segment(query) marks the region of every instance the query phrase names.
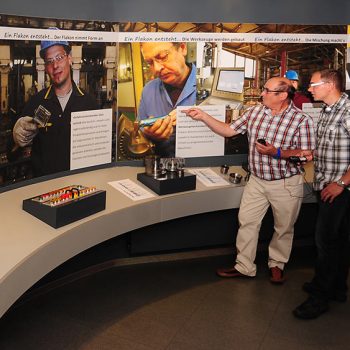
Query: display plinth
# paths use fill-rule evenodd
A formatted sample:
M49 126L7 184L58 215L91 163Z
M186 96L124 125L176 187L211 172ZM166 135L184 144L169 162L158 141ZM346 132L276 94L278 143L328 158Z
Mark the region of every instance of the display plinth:
M41 200L42 196L38 196L23 200L23 204L22 209L51 226L55 228L58 228L96 213L105 209L106 203L106 191L98 190L94 190L94 192L85 194L80 197L71 199L64 202L53 205L50 205Z
M173 174L169 173L161 177L157 178L150 176L145 173L141 173L137 174L137 179L153 191L159 195L163 195L185 191L194 190L196 189L196 175L184 172L182 175Z

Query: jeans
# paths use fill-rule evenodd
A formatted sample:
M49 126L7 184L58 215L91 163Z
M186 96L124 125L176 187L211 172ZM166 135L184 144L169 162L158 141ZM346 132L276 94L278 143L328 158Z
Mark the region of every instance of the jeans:
M350 258L349 251L350 222L349 218L350 214L350 191L345 189L340 195L336 197L332 203L322 201L320 197L320 190L317 194L318 205L319 209L316 226L315 239L318 255L315 270L315 274L312 283L315 290L315 295L319 298L327 301L335 294L341 294L346 295L348 287L347 282Z

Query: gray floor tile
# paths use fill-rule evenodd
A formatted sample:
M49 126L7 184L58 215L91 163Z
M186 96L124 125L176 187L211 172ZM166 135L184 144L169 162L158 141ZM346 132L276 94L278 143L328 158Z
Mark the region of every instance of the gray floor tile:
M301 291L301 287L302 283L297 282L300 276L307 275L311 276L310 271L300 270L302 271L294 270L295 279L290 284L282 298L273 318L269 329L265 337L262 348L267 349L276 348L274 344L296 344L300 344L301 348L310 349L319 347L321 349L342 349L342 344L350 344L350 332L348 331L350 319L350 303L345 303L341 304L337 303L331 303L330 311L315 320L299 320L292 315L292 310L307 298L307 294ZM288 349L293 347L286 345Z
M204 301L193 314L190 320L180 329L171 343L169 349L182 346L191 349L233 349L233 344L238 344L243 349L257 349L262 340L277 307L282 289L268 283L265 278L259 277L251 280L241 279L224 280L217 284L212 293L209 293ZM258 293L262 290L261 285L270 290L272 295L276 294L277 297L265 298L265 293Z
M42 314L38 311L29 308L26 310L22 310L13 317L8 317L1 323L0 342L0 349L5 350L36 350L40 349L60 350L65 349L70 350L77 349L81 342L85 341L90 335L90 331L80 324L67 317L59 317L56 313L51 314L48 312Z
M153 350L153 347L149 346L146 346L142 344L138 343L138 338L136 334L133 341L115 335L108 330L92 338L88 339L82 344L75 350Z
M0 350L6 350L78 350L106 350L111 349L126 350L213 350L238 349L251 350L297 349L344 350L349 348L350 340L350 302L343 304L331 303L331 311L316 320L302 321L293 317L291 311L307 297L301 289L302 283L311 279L313 274L313 256L306 251L304 255L294 254L286 270L287 282L281 286L272 285L269 281L265 254L258 256L258 276L253 279L221 279L214 274L218 267L232 265L232 257L215 257L202 259L172 262L127 266L108 270L79 280L32 299L22 305L12 309L0 320Z

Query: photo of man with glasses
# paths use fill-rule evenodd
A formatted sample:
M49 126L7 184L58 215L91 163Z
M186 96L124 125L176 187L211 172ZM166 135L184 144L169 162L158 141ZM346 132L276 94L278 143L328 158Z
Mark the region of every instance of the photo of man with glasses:
M68 42L64 41L42 41L41 44L40 56L44 59L45 71L50 78L51 83L49 87L42 90L32 97L25 106L13 129L13 139L15 144L15 148L24 147L32 144L31 158L34 176L41 176L63 171L70 169L70 132L71 113L79 111L94 110L98 108L97 103L93 98L85 93L76 85L72 79L71 67L72 63L71 48ZM45 126L42 126L33 119L39 106L43 110L49 115L49 119Z
M150 139L155 145L155 151L157 155L168 157L175 156L175 143L176 109L177 106L191 106L196 104L196 68L194 64L186 63L187 49L186 43L160 42L149 42L141 44L141 50L143 58L155 78L149 82L144 86L138 110L138 119L141 120L154 117L166 117L156 121L152 126L144 127L143 131L146 137Z

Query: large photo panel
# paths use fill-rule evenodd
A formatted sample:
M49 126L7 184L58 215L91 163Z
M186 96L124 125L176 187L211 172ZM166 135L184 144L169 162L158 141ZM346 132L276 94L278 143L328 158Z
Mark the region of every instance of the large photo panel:
M1 118L0 123L0 187L31 178L99 165L126 161L131 164L151 154L167 157L197 158L247 155L247 142L245 134L225 139L213 134L203 123L191 120L183 111L194 106L200 108L224 122L230 123L240 118L246 110L262 102L260 96L266 81L273 76L287 76L298 91L294 103L305 112L316 115L319 106L308 93L309 80L314 71L325 68L340 69L347 77L347 25L297 25L222 23L118 23L1 16L0 33ZM84 96L81 104L72 103L72 97ZM66 80L72 82L72 89L64 89Z
M261 103L261 95L265 83L270 77L283 76L289 78L297 92L293 101L297 107L312 115L317 115L320 105L315 102L308 91L309 80L313 72L320 69L329 68L340 69L345 75L347 58L347 25L297 25L226 23L119 23L120 33L119 37L120 45L118 103L118 125L117 160L141 159L148 154L157 154L161 156L199 157L247 154L247 141L245 135L222 139L218 138L200 122L189 120L182 111L185 107L194 106L201 108L223 121L230 123L240 118L247 109ZM191 75L187 72L186 84L176 86L176 80L166 81L172 73L174 78L176 74L171 65L176 57L177 50L186 45L187 56L183 56L187 68L196 67L195 86L196 93L195 100L182 100L189 84L192 88ZM158 109L167 104L167 109Z
M0 173L0 187L41 176L52 175L72 170L110 163L115 160L115 132L117 64L118 49L117 40L117 25L112 23L85 21L76 21L36 18L26 18L15 16L1 16L0 29L1 93L0 152L1 156Z
M146 155L154 153L163 157L175 157L175 146L177 115L177 107L182 106L191 106L196 104L196 76L197 72L196 65L196 43L161 41L120 43L118 98L118 112L119 118L117 160L140 159Z

